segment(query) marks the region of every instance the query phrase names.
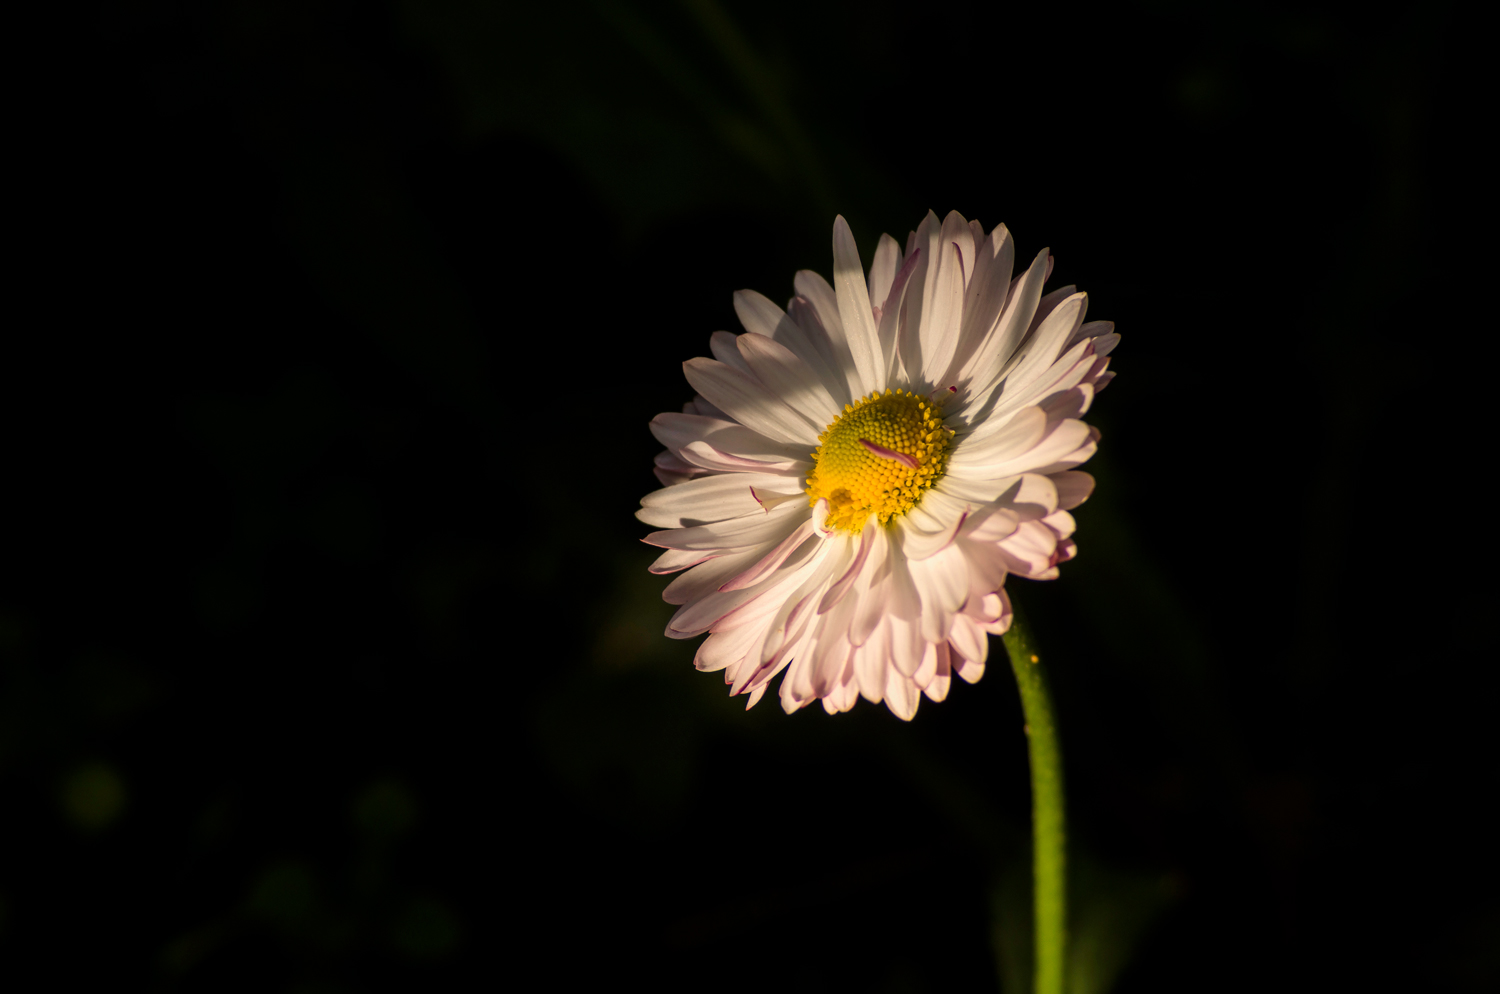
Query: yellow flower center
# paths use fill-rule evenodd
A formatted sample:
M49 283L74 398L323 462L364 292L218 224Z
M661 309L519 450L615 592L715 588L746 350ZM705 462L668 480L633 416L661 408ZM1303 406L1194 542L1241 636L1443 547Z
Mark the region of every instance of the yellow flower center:
M933 401L906 391L888 389L883 393L876 392L847 406L818 437L819 445L812 455L815 465L806 482L811 506L826 498L830 507L825 527L858 534L872 513L883 526L895 515L906 513L942 475L953 433L942 425L941 400Z

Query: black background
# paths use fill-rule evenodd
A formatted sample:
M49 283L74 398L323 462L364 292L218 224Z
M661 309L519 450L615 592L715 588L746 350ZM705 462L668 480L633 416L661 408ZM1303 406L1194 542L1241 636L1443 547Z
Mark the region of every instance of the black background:
M729 295L745 286L785 300L797 268L830 272L832 215L848 217L867 260L882 230L902 239L929 208L1009 225L1022 258L1051 245L1057 286L1076 281L1125 337L1091 420L1103 429L1096 495L1078 513L1080 555L1054 583L1010 582L1056 671L1073 825L1075 991L1411 989L1481 991L1500 983L1500 902L1486 797L1496 791L1488 524L1488 244L1470 18L1461 8L1152 3L1057 5L732 2L408 3L119 3L15 33L11 299L3 367L8 524L0 535L0 772L4 841L0 934L7 974L171 990L343 991L642 981L661 989L923 991L1025 989L1028 787L1018 702L997 641L988 677L902 724L880 707L783 715L773 695L749 714L661 631L669 614L631 512L654 483L648 418L688 398L679 365L735 323Z

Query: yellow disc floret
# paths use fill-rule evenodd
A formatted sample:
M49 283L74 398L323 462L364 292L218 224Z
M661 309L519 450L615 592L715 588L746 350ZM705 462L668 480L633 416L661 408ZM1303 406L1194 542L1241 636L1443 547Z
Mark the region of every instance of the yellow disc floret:
M859 533L872 513L885 526L893 516L906 513L942 475L953 433L942 425L941 399L936 401L906 391L888 389L850 403L818 437L819 446L812 454L815 466L807 478L806 490L812 505L825 498L830 506L825 527Z

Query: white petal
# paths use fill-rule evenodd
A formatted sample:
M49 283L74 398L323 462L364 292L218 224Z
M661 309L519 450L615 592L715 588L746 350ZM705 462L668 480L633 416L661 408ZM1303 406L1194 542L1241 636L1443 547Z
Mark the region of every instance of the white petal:
M935 647L935 662L934 673L930 680L923 685L923 692L931 701L940 702L946 698L951 682L951 655L947 642Z
M997 382L1031 325L1048 267L1049 252L1045 248L1036 257L1017 285L1008 292L1005 305L995 328L966 365L959 382L967 381L965 395L971 399L986 396Z
M806 316L801 312L810 310L814 329L808 329L810 336L820 334L827 340L838 372L845 380L849 394L853 399L865 395L862 379L852 358L834 289L821 275L804 269L798 272L793 280L798 296L789 307L789 313L801 320Z
M955 617L948 639L963 657L983 663L987 653L987 642L986 635L978 625L966 616Z
M812 335L773 301L754 291L743 290L735 293L734 304L737 315L748 332L770 338L788 349L806 363L830 393L839 409L854 399L848 388L847 379L835 354L832 342L821 329Z
M807 509L788 506L760 514L743 516L709 524L652 532L642 540L648 544L664 548L687 550L727 551L779 542L807 519Z
M885 702L893 714L905 721L909 721L914 717L921 699L921 693L910 678L892 668L887 671L887 680L885 688Z
M811 449L804 443L785 443L774 441L755 431L722 417L715 417L686 413L666 412L656 416L650 423L651 432L662 444L675 451L695 441L705 441L720 452L759 461L770 462L808 459Z
M788 459L765 461L728 454L703 441L695 441L684 446L678 451L684 462L718 473L774 475L785 484L795 485L797 479L805 476L814 463L809 459L794 460Z
M970 233L962 217L951 211L944 221L938 238L937 265L928 269L925 282L920 334L922 349L922 382L925 387L946 386L936 381L948 370L959 344L965 288L965 268L971 273L975 262Z
M885 366L863 270L852 235L842 215L835 218L833 233L834 283L840 316L852 359L862 384L861 395L883 388L881 372Z
M815 523L809 518L805 520L789 535L741 573L721 585L720 590L730 590L753 586L775 571L799 549L801 545L811 537Z
M755 378L721 362L704 358L696 358L683 363L685 374L690 384L707 399L742 424L776 441L814 445L821 426L815 426L771 393Z
M962 550L950 545L928 559L911 561L909 566L913 580L922 601L921 629L923 637L929 642L945 641L955 615L962 609L968 594L968 564Z
M903 260L899 245L887 234L883 234L880 239L873 259L868 278L869 299L874 307L882 308L882 316L885 302L890 295L896 273L901 266Z
M966 477L991 477L988 468L994 464L1006 461L1033 448L1043 437L1047 429L1047 417L1039 408L1031 407L1017 412L1006 419L997 419L995 426L980 436L974 433L957 435L954 439L947 472Z
M717 331L710 336L710 348L714 358L748 374L752 372L741 356L736 346L736 335L726 331Z
M907 255L917 259L908 281L897 339L901 367L910 375L919 375L924 367L924 317L928 306L926 299L933 272L939 264L941 223L930 210L910 239Z
M711 633L700 645L695 655L694 664L697 669L704 672L712 672L724 669L729 665L744 658L754 639L758 637L757 632L748 626L729 631Z
M784 484L785 476L746 473L704 477L653 492L642 498L642 509L635 515L642 521L660 528L686 527L730 518L754 512L765 513L764 506L755 499L754 488L758 486L767 490Z
M1065 510L1070 510L1082 504L1091 494L1095 485L1094 479L1089 473L1078 471L1067 471L1053 474L1052 479L1059 493L1058 506Z
M697 550L682 550L668 549L659 556L649 568L650 572L656 574L669 574L698 564L712 558L712 554Z
M681 605L718 589L726 579L742 571L763 554L760 548L744 552L727 555L707 561L676 577L663 591L663 600L670 604Z
M746 334L737 340L738 350L751 371L772 393L815 425L828 425L839 415L840 408L814 371L787 348L764 336Z
M966 287L959 343L951 371L947 371L940 382L954 384L959 383L964 366L994 329L1006 301L1014 266L1014 244L1005 225L999 225L984 239L979 242L975 267Z

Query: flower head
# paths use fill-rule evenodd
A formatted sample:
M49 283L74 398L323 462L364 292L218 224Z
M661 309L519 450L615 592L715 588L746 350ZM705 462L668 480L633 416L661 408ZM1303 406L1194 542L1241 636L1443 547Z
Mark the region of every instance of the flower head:
M1080 419L1109 378L1107 355L1118 339L1109 322L1083 322L1087 297L1070 286L1042 295L1052 258L1045 249L1013 279L1014 243L1003 225L990 232L954 212L941 222L930 212L902 249L883 235L866 276L844 218L834 221L834 284L809 271L798 272L786 311L752 290L734 295L745 334L714 333L711 358L690 359L683 368L697 395L682 410L653 418L652 431L667 448L655 461L664 488L645 496L638 518L661 529L644 540L665 550L651 568L658 573L682 572L663 593L678 606L666 633L678 639L709 633L696 655L698 669L723 672L732 694L747 693L752 707L781 670L780 699L789 712L818 699L830 713L850 709L860 695L909 720L923 695L943 700L954 674L972 683L984 673L988 633L1004 633L1012 615L1003 585L1008 574L1047 580L1074 554L1072 509L1088 497L1094 480L1075 469L1094 452L1099 435Z

